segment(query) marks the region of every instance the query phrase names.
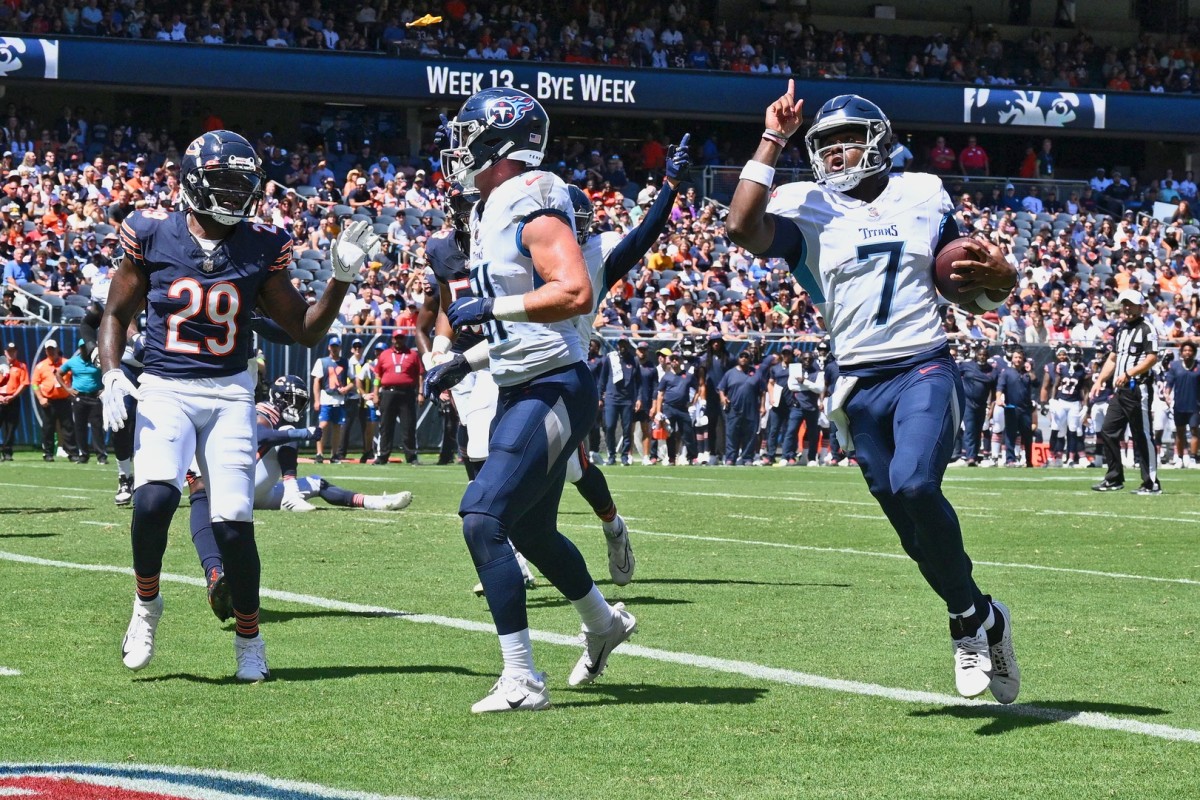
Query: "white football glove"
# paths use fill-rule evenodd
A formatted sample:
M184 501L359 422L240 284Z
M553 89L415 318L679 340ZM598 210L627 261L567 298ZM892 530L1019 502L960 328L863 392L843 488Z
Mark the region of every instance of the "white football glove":
M123 428L128 418L125 402L125 397L131 397L136 400L140 400L140 394L137 387L127 378L121 369L115 368L105 372L102 378L103 390L101 395L103 410L104 427L108 430L115 432Z
M369 257L377 257L381 250L381 242L368 222L360 220L349 224L338 236L331 249L331 262L334 278L342 282L351 283L358 277L360 269Z

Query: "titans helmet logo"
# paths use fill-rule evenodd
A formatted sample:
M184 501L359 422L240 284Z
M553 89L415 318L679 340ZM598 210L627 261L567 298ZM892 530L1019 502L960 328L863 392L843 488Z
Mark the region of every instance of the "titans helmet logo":
M531 97L519 96L497 97L489 103L485 111L485 118L490 127L501 128L507 128L513 126L525 116L535 105Z

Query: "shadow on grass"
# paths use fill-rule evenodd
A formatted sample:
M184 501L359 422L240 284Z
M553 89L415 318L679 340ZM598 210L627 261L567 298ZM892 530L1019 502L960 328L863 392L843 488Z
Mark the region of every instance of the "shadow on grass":
M660 704L683 705L748 705L762 699L769 689L758 687L664 686L647 684L607 685L602 684L570 690L575 696L589 698L564 702L552 701L552 705L559 708L588 707L607 705L651 705ZM557 690L556 695L561 697L563 693Z
M1069 721L1085 713L1140 716L1160 716L1171 712L1161 708L1113 703L1074 701L1046 701L1036 705L1024 704L1015 704L1007 706L991 704L975 706L950 706L911 712L911 716L920 717L948 716L966 720L981 720L986 722L976 731L979 736L991 736L1005 733L1013 730Z
M410 615L403 613L364 611L351 611L332 609L308 610L287 610L269 609L264 607L260 609L260 622L280 623L301 619L337 617L360 618L398 618Z
M657 579L636 579L637 585L737 585L760 586L833 588L853 588L853 584L839 583L799 582L781 582L723 579L713 578L709 579L701 578L661 578ZM611 583L611 581L597 581L597 583Z
M38 538L46 538L59 536L62 534L56 533L0 533L0 539L15 538L27 538L31 539Z
M694 602L690 600L673 598L637 596L639 597L622 597L613 599L631 605L648 606L688 605ZM529 596L526 604L528 609L554 608L569 605L569 601L552 589L552 596L539 597L534 595Z
M489 677L489 675L460 667L445 665L414 665L366 666L335 666L287 667L272 669L270 682L301 682L344 679L367 675L442 674L449 674L473 677ZM177 681L213 685L232 685L240 683L231 675L216 677L186 673L174 673L165 675L137 678L133 682L158 682Z
M48 514L68 512L78 512L80 509L76 507L6 507L0 509L0 515L25 514Z

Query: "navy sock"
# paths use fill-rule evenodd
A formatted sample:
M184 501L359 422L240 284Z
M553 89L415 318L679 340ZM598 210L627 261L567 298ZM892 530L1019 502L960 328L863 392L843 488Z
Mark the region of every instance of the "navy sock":
M255 540L253 523L246 521L213 521L212 526L224 564L224 569L230 589L237 625L237 635L246 638L253 638L258 632L258 614L260 605L259 590L261 574L261 566Z
M469 480L474 480L481 470L485 462L482 460L474 460L467 458L465 458L463 463L468 475Z
M297 447L285 445L277 447L276 452L281 471L281 476L295 476L297 472L298 456Z
M190 516L190 527L193 544L206 577L214 567L222 568L221 554L214 535L211 518L210 507L206 490L202 489L191 495Z
M150 482L138 487L134 493L134 507L131 526L131 536L134 572L141 579L154 579L153 588L147 583L139 595L143 600L150 600L157 596L157 580L162 568L162 558L166 548L169 527L182 493L172 485L158 482Z
M528 628L524 580L512 549L505 539L499 520L483 514L467 514L463 519L464 536L477 570L498 634L502 635L517 632Z
M347 507L361 506L361 502L355 504L354 499L362 496L331 484L326 481L322 480L319 495L324 500L333 505Z
M580 494L589 504L597 515L606 521L611 521L616 512L615 504L603 472L593 464L589 462L580 479L575 485Z

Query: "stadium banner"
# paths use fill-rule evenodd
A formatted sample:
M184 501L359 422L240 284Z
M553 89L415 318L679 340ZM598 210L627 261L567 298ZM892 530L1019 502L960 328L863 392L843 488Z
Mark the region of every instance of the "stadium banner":
M466 97L483 88L506 86L529 92L551 108L628 116L761 121L762 110L786 89L786 75L736 75L712 71L640 69L581 64L405 58L382 54L333 53L291 49L273 49L268 59L262 48L252 47L70 37L54 40L10 37L0 40L0 75L13 79L56 80L80 85L163 91L205 91L220 94L291 96L298 100L458 106ZM1200 96L1122 92L1102 94L972 87L929 81L796 80L798 97L804 98L810 115L830 97L856 92L880 102L896 125L944 126L948 130L974 126L1000 126L1028 129L1060 128L1146 135L1148 119L1156 136L1195 136L1195 121L1200 118Z

